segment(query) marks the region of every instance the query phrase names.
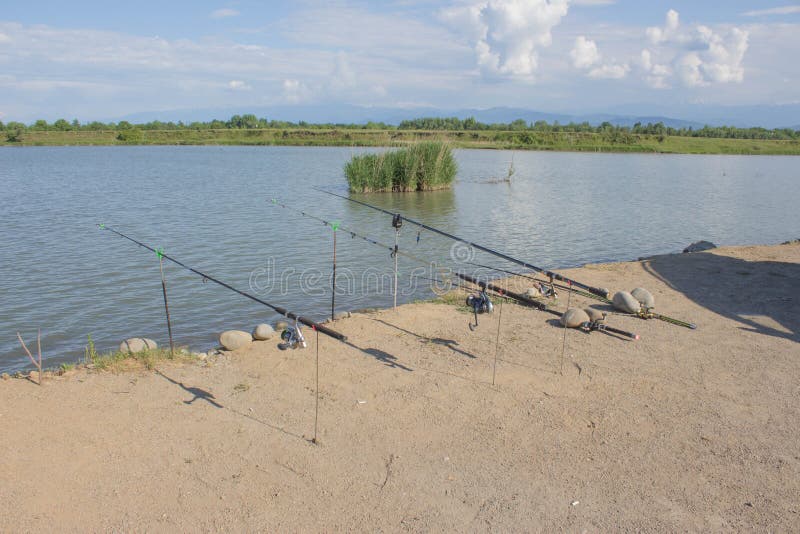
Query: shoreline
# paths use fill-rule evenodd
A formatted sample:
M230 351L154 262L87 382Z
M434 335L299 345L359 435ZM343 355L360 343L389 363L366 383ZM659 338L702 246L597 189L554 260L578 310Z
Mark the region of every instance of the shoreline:
M800 155L800 140L775 140L665 136L650 134L633 134L624 142L605 139L599 134L584 134L564 132L556 136L533 131L515 131L491 130L466 133L457 131L427 130L308 129L296 128L280 129L267 128L251 130L226 129L222 130L140 130L143 137L134 141L123 141L118 139L119 132L115 130L87 131L72 132L40 131L26 132L19 141L0 140L0 147L22 146L318 146L355 147L402 147L421 140L441 140L456 148L474 149L576 152L721 155Z
M800 244L724 247L706 252L657 256L643 261L588 265L559 272L595 286L629 290L640 285L654 293L657 312L698 323L695 331L656 321L609 314L607 323L642 335L637 341L561 328L549 315L510 303L481 318L476 331L466 328L473 316L458 308L466 293L455 295L451 304L424 301L336 320L335 328L348 336L347 345L319 336L319 406L315 413L317 337L307 328L308 349L279 351L274 340L256 343L196 365L157 365L153 371L79 372L38 385L26 380L0 381L0 465L6 482L0 487L0 530L46 531L56 524L67 530L503 530L619 530L792 530L800 513L800 442L797 431L800 327ZM598 303L562 292L558 304L600 307ZM519 291L526 285L512 278L497 282Z
M184 343L175 347L178 359L193 359L203 361L208 357L215 356L217 352L225 350L216 343L209 346L201 346L190 343ZM88 364L90 371L94 366L85 357L72 360L65 360L56 356L57 361L48 366L43 366L43 372L47 377L52 378L60 376L66 371L70 371L74 369L85 369ZM626 263L648 261L656 258L683 254L679 251L675 251L635 258L595 262L551 269L555 272L564 272L587 268L600 265L613 265ZM20 358L23 363L22 367L12 367L0 368L0 379L4 380L9 378L27 380L30 372L35 371L26 360ZM723 249L736 249L750 247L768 247L798 244L800 239L795 239L776 243L764 243L725 245L716 248ZM346 310L340 310L336 314L359 314L372 313L390 310L391 307L383 308L367 307L362 309ZM490 270L496 277L490 277L492 282L513 280L520 281L519 277ZM118 355L118 351L112 350L99 354L106 358ZM422 301L429 303L440 301L442 297L434 296ZM320 324L329 324L329 318L320 319ZM168 344L165 346L159 345L158 350L169 350ZM537 275L533 271L526 274ZM278 324L283 319L278 319ZM218 332L215 336L220 337Z

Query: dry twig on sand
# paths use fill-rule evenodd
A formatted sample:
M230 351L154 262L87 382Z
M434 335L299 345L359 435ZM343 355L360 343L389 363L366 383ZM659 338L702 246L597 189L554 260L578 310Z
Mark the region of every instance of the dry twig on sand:
M42 383L42 363L41 340L41 332L39 329L37 337L38 363L33 356L30 351L27 347L19 332L17 334L19 340L23 348L27 354L32 363L37 367L38 371L38 383L41 387Z

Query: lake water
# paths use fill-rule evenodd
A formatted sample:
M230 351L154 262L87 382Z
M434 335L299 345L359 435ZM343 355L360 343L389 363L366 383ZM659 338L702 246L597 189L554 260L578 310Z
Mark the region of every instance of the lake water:
M103 223L156 247L185 263L266 300L319 320L330 313L331 230L318 222L270 204L272 196L391 245L395 236L388 216L314 190L315 185L346 194L342 167L351 155L367 149L287 147L36 147L0 149L0 370L11 371L29 366L15 336L19 330L31 347L41 327L43 352L48 367L80 359L89 333L101 351L113 350L124 337L149 337L168 345L157 256L95 225ZM417 194L376 194L366 200L548 269L678 251L695 240L706 239L721 244L775 243L800 237L798 159L793 157L632 155L535 152L513 152L515 173L510 184L486 182L505 175L512 159L511 151L458 150L459 178L452 191ZM279 319L271 310L165 262L175 341L198 350L214 347L218 332L228 329L252 329L255 324ZM337 310L392 306L391 282L394 264L388 251L338 232L337 259L342 294L337 297ZM428 231L420 233L407 223L399 233L399 248L422 259L457 268L452 258L472 251L452 250L453 243ZM400 256L400 303L433 295L419 276L425 266ZM512 267L478 251L473 261Z

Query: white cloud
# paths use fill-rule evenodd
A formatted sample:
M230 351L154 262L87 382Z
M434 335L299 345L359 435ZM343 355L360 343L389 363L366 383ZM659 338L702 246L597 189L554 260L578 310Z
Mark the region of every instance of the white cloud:
M674 37L679 27L679 13L671 8L667 13L666 18L665 25L663 28L655 27L648 27L646 33L651 42L656 45L667 41Z
M704 25L698 25L685 29L680 26L678 13L672 9L667 14L665 26L661 28L653 27L647 28L646 33L654 47L643 51L641 58L641 65L645 73L645 80L653 87L662 88L667 86L667 78L674 72L685 86L692 87L706 86L716 83L738 83L744 80L743 60L749 44L749 32L736 27L723 28L716 31ZM656 63L655 56L662 58L661 63ZM665 66L671 62L672 68Z
M583 36L580 36L576 38L573 48L570 53L573 62L573 66L580 69L588 68L599 62L601 58L595 42Z
M620 79L626 77L630 69L629 65L625 64L607 63L601 64L602 60L602 56L599 52L596 43L592 40L588 39L584 36L579 36L575 41L573 48L570 53L573 62L573 66L579 69L587 70L587 77L598 79L602 78L611 79Z
M607 64L591 69L587 75L592 78L620 79L625 77L631 69L627 64L617 65L619 64Z
M765 9L748 11L741 14L744 16L753 17L769 15L783 15L800 13L800 6L785 6Z
M237 16L241 13L236 10L228 8L221 8L223 9L218 9L214 11L210 15L210 17L215 19L228 18Z
M343 52L339 52L336 57L336 61L330 76L329 82L330 88L334 91L340 91L352 89L357 86L357 78L349 62L347 55Z
M297 103L308 100L311 96L311 92L307 86L298 80L292 79L287 79L283 81L283 94L286 101L290 103Z
M0 33L0 44L4 43L8 43L11 42L11 37L1 32Z
M532 79L538 68L538 51L551 45L553 28L559 24L568 11L568 0L489 0L447 9L442 12L442 18L458 28L473 44L479 66L486 73L491 75L527 79Z
M617 0L573 0L572 3L573 5L586 6L599 6L612 5L617 3Z
M672 75L672 70L666 65L653 63L651 51L645 48L641 53L640 58L640 64L642 68L646 73L645 80L650 87L658 89L664 89L668 88L667 78Z
M252 86L241 80L230 80L227 85L228 89L235 91L247 91L252 90Z

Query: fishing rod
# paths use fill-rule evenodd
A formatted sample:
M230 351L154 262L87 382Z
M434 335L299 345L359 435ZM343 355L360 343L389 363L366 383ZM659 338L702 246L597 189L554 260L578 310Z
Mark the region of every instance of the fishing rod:
M350 201L390 215L394 218L399 217L408 222L426 230L433 232L456 241L461 242L476 249L483 251L511 262L544 274L554 279L569 283L598 295L608 298L608 290L597 288L583 284L553 272L541 268L484 246L469 241L425 224L403 216L398 213L393 213L380 207L374 206L365 202L319 188L314 186L315 190Z
M160 249L156 249L149 246L114 229L103 224L98 224L99 229L109 231L155 253L161 258L166 259L202 277L204 281L209 280L219 285L272 309L283 316L290 318L340 341L347 341L346 336L337 332L314 321L298 315L282 307L270 303L255 296L240 290L205 273L191 267L174 258L170 257Z
M556 316L560 317L564 314L549 308L543 303L531 299L524 295L506 290L488 282L481 281L471 276L461 273L455 273L459 278L477 285L482 288L487 288L498 293L502 296L507 296L521 303ZM583 322L578 327L586 331L604 331L621 335L638 341L640 335L603 324L600 320Z
M398 255L406 257L427 266L434 262L427 261L409 253L402 251L396 246L392 246L378 241L372 238L360 234L352 230L341 225L337 222L329 221L323 218L305 211L285 204L274 198L269 200L272 204L320 222L324 225L336 230L340 230L351 235L351 238L358 238L369 243L385 249L389 251L392 258Z
M677 319L661 314L653 312L652 309L643 307L636 313L626 313L614 312L619 315L633 316L644 319L657 319L675 325L693 329L697 328L696 324ZM607 304L613 305L613 300L591 293L582 291L560 284L549 282L550 285L560 289L570 290L574 293L585 297L594 299ZM466 262L474 266L506 273L535 281L544 284L548 282L540 280L524 273L519 273L497 267L488 266L472 262Z
M517 301L530 307L533 307L541 311L546 311L560 315L556 311L548 309L546 304L539 302L521 294L501 288L491 283L479 280L469 275L461 273L453 273L461 279L483 288L487 288L503 296L507 296Z
M533 276L497 267L490 266L472 262L466 262L467 264L482 268L505 273L534 281L542 285L546 284L558 289L570 290L576 294L601 301L611 305L612 301L604 297L572 288L566 285L558 284L551 281L550 282L541 280ZM556 297L556 292L551 289L553 297ZM544 297L549 295L543 293Z

